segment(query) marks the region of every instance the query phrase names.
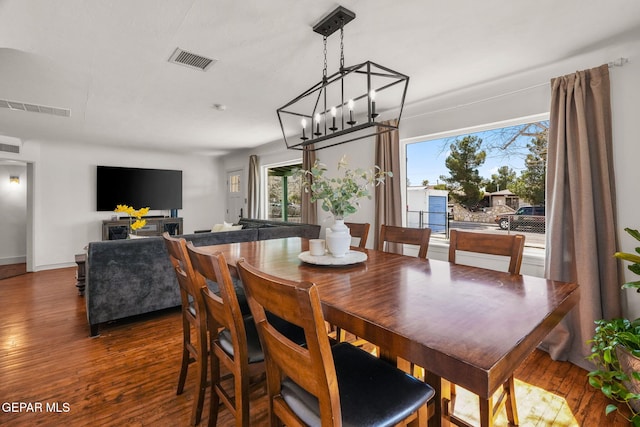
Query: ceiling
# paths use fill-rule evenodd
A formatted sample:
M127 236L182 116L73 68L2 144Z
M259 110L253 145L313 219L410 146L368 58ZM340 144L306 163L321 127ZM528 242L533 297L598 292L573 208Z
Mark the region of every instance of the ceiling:
M462 0L447 2L439 0L345 0L339 3L325 0L135 0L0 0L0 99L69 110L69 117L0 108L0 135L28 140L62 141L211 154L220 154L236 149L253 147L282 138L275 110L320 80L322 73L322 37L312 31L313 25L340 4L356 13L356 19L345 27L345 64L350 65L370 60L410 76L407 104L538 67L595 49L623 38L640 38L640 2L633 0L541 0L534 2L506 0ZM177 47L218 61L206 72L168 62ZM338 61L338 33L328 39L329 73L336 72Z

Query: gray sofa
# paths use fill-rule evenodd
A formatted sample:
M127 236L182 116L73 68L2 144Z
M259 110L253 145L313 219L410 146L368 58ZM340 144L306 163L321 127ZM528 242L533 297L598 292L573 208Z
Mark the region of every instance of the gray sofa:
M181 305L178 284L162 237L149 237L151 238L91 242L87 249L85 302L87 315L91 336L96 336L101 323L152 312ZM248 219L241 219L238 223L243 225L243 229L223 232L202 232L180 236L198 246L289 237L318 238L321 226L316 225Z

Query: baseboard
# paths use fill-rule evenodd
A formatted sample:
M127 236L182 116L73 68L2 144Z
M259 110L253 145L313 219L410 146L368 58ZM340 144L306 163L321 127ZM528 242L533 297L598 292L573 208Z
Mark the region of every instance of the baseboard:
M0 265L20 264L25 263L26 263L26 255L24 256L16 256L10 257L0 258Z

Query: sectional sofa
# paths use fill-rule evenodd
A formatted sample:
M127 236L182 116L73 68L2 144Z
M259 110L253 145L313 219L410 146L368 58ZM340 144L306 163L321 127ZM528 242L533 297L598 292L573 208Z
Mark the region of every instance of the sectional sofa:
M141 239L115 240L91 242L87 250L85 299L87 316L91 336L98 336L100 324L127 317L139 315L177 306L181 304L178 284L162 237L150 237ZM239 230L216 232L201 232L179 236L199 246L290 237L318 238L321 227L317 225L249 219L240 219L238 223L244 227Z

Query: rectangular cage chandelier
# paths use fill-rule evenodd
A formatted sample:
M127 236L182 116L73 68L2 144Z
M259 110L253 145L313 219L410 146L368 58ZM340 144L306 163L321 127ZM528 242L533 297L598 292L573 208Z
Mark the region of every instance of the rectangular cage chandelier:
M396 130L399 125L407 89L409 77L370 61L351 66L344 66L343 43L343 26L355 18L356 14L340 6L313 27L313 31L323 36L325 61L322 80L277 110L278 117L287 149L310 150L314 151ZM340 69L335 73L327 77L326 44L327 37L340 29Z

